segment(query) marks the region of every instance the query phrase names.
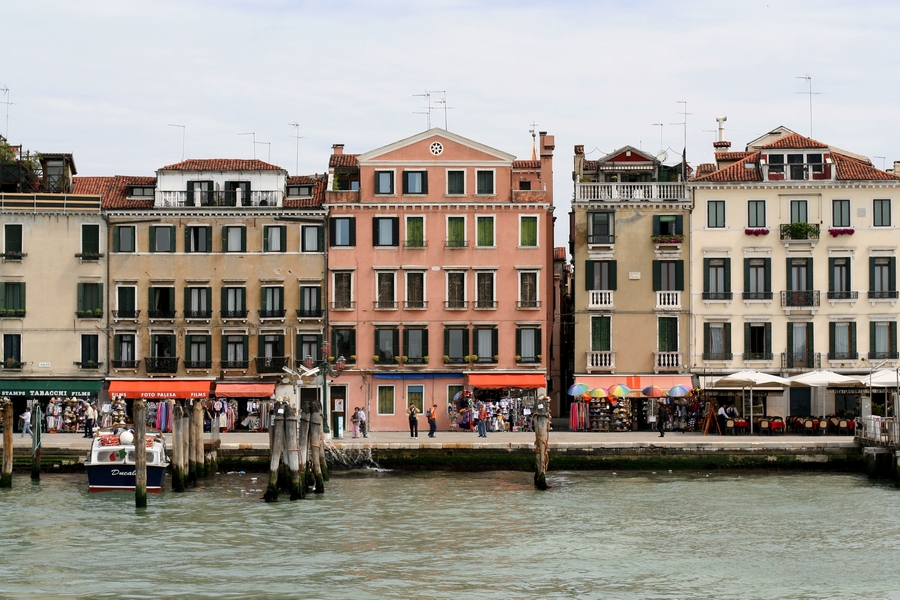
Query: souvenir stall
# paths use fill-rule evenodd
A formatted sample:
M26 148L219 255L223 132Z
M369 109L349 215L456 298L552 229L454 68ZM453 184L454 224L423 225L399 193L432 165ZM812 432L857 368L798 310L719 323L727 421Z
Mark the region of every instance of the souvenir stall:
M474 402L483 402L490 415L488 425L488 431L531 431L531 411L528 407L535 401L538 389L546 387L546 380L543 374L532 372L528 373L472 373L468 375L468 383L473 389Z
M0 397L7 397L11 400L18 425L18 415L22 414L26 408L32 408L39 403L42 410L42 414L49 418L42 419L42 425L49 432L74 432L83 429L86 402L96 402L101 386L101 380L62 380L40 379L1 379L0 384Z
M100 407L99 415L100 423L100 427L111 427L126 424L130 422L125 398L121 397L114 397Z
M589 407L590 431L599 432L615 432L630 431L632 427L632 403L630 398L600 397L591 397Z
M147 402L147 425L152 428L165 432L172 432L173 428L173 423L174 401L169 400L158 402Z
M239 383L235 382L216 382L214 393L216 403L211 403L211 412L214 421L217 421L222 431L268 431L269 413L275 392L275 384L270 382Z
M109 400L100 406L100 426L107 427L119 424L127 424L131 422L132 407L135 399L143 399L147 401L149 414L151 405L154 411L152 423L148 414L147 425L162 430L171 431L173 427L174 402L181 400L206 400L210 397L211 380L201 379L152 379L148 380L136 379L114 379L109 382Z

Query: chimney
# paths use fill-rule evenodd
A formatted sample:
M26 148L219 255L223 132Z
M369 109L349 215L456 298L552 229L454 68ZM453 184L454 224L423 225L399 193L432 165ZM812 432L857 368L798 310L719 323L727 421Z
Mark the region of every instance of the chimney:
M584 145L575 145L574 150L574 165L573 178L576 183L582 180L584 173L584 159L585 161Z
M552 206L553 198L553 177L552 164L553 152L555 148L555 141L554 136L547 135L547 131L540 131L539 137L540 176L543 187L546 193L547 200Z
M900 161L894 161L893 164L893 168L892 172L896 175L900 175Z
M727 120L727 116L720 116L716 118L718 125L717 141L713 144L716 152L728 152L731 146L731 142L725 141L725 135L724 124Z
M334 156L335 155L341 155L343 154L344 144L334 144L332 147Z

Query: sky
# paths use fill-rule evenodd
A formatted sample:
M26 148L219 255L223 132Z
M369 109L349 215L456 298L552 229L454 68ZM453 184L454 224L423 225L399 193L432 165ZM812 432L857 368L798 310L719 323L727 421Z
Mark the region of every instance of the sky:
M421 132L428 127L426 92L431 92L431 125L448 130L525 159L530 158L533 129L555 135L554 182L557 223L555 245L566 244L574 144L583 144L591 160L629 144L654 153L665 149L674 163L686 145L689 164L712 162L717 115L727 116L726 137L740 151L751 140L781 125L837 147L869 157L878 168L900 159L900 122L893 113L900 102L896 49L900 31L900 2L714 1L350 0L326 2L263 0L43 1L5 2L2 11L4 48L0 71L0 133L34 151L73 153L79 176L153 175L158 168L188 158L257 158L282 166L294 175L325 172L333 143L343 143L347 153L362 153Z

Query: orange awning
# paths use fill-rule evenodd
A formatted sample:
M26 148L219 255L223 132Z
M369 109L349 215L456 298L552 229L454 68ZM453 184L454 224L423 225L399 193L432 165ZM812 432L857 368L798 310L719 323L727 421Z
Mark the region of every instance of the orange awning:
M275 383L217 383L215 389L215 395L220 398L225 397L258 398L268 398L274 395Z
M478 388L522 388L526 389L541 388L546 386L546 380L544 374L526 373L509 373L507 374L472 374L468 375L468 381L471 386Z
M608 388L613 385L618 384L625 385L639 396L642 389L654 384L666 392L676 385L683 385L689 389L693 387L692 377L681 375L647 375L596 375L576 376L576 383L582 383L593 389L599 387Z
M209 398L212 381L208 380L112 380L109 387L109 396L114 397L156 399L168 399Z

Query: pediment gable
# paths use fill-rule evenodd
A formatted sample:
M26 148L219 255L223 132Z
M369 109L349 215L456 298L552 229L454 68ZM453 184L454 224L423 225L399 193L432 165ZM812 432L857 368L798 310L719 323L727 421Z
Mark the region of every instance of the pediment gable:
M439 128L432 129L357 156L360 166L367 164L456 162L465 163L474 163L494 162L500 164L511 164L515 156Z
M610 153L597 161L598 166L607 163L613 163L656 162L656 157L631 146L625 146Z

